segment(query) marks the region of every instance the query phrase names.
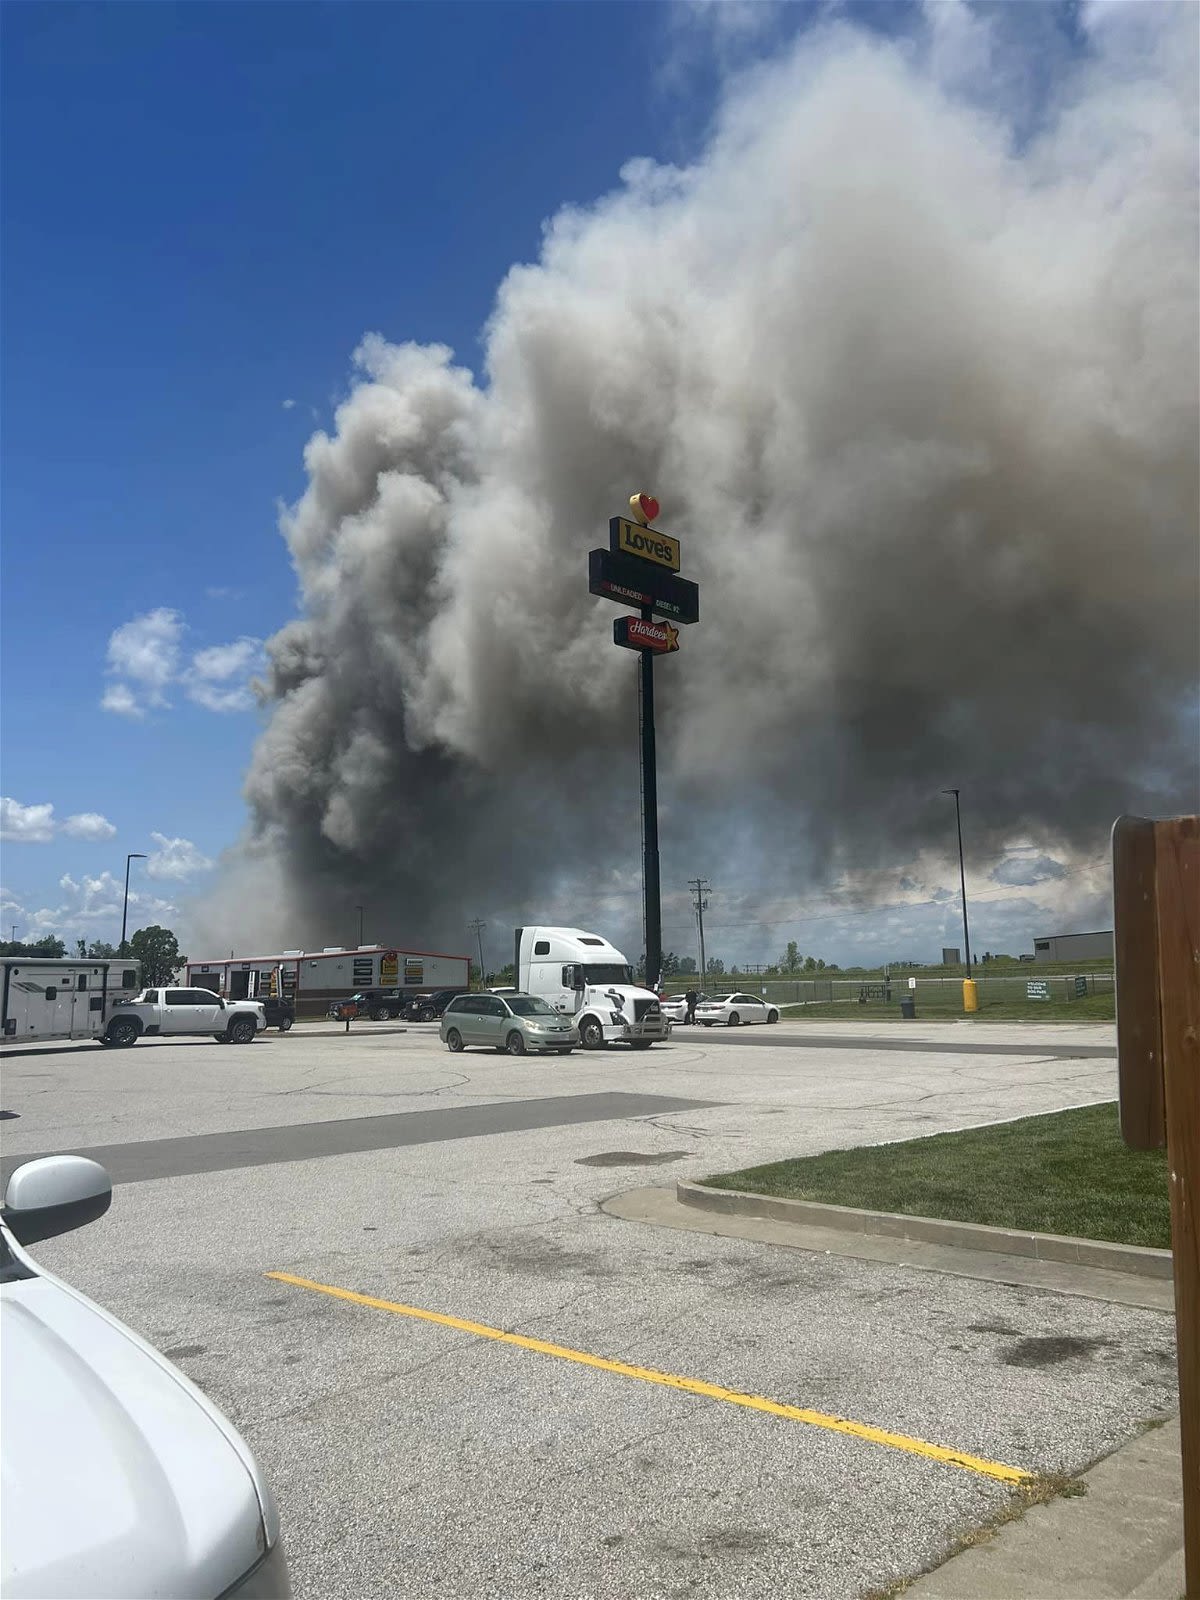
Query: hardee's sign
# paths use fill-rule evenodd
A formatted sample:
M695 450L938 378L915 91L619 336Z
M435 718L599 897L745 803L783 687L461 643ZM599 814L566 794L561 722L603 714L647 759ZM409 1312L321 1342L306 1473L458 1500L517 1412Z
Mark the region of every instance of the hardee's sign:
M628 616L614 619L614 641L617 645L636 650L649 650L659 654L679 650L679 630L668 622L659 622Z
M610 549L615 553L622 553L650 561L672 572L679 572L681 561L679 541L639 522L619 517L610 519Z

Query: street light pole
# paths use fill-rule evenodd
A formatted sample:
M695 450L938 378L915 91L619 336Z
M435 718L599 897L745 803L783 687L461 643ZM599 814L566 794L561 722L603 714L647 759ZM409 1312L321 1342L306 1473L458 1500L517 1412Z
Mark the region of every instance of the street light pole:
M360 905L355 908L358 914L358 919L359 923L358 930L358 944L360 948L363 943L363 922L364 908Z
M127 917L129 890L130 866L132 859L147 859L146 853L127 853L124 893L121 941L121 947L123 950L126 944Z
M963 926L967 977L973 976L969 935L961 820L959 788L942 790L946 794L953 794L955 799L960 875Z

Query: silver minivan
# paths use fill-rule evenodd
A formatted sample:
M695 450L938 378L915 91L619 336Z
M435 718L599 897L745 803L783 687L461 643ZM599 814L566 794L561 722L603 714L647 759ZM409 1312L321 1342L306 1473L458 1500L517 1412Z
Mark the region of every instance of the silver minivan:
M511 1054L522 1054L528 1051L553 1051L566 1056L580 1043L578 1031L570 1018L555 1011L541 998L516 991L502 996L494 993L461 994L449 1002L443 1014L440 1027L440 1037L453 1053L475 1044Z

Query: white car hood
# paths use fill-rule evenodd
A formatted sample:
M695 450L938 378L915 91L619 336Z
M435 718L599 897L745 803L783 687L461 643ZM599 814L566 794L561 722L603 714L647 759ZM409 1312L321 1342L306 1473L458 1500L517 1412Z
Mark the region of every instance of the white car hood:
M152 1350L99 1308L53 1278L38 1276L7 1283L0 1295L0 1358L4 1406L0 1468L4 1594L8 1600L69 1596L207 1600L220 1594L251 1568L265 1549L263 1513L251 1467L208 1402Z

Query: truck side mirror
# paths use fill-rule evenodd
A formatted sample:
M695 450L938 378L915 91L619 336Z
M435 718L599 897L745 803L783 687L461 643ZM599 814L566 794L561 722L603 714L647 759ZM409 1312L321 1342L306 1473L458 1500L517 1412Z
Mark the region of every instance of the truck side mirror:
M573 987L577 990L581 990L586 987L584 971L582 965L576 965L573 969Z

